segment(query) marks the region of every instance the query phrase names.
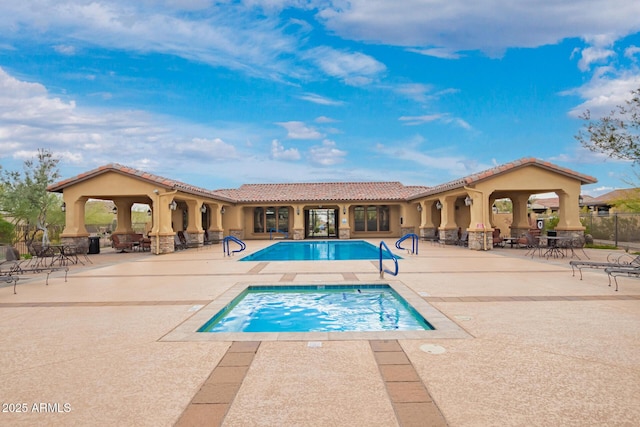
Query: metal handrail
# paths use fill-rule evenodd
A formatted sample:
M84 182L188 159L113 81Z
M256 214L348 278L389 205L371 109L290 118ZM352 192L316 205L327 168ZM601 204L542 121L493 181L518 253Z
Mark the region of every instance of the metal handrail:
M270 229L269 230L270 236L270 240L273 240L273 236L272 233L278 233L283 234L285 239L288 239L288 232L284 231L277 230L277 229L272 228Z
M395 244L396 248L401 250L405 250L409 253L418 255L419 237L417 234L413 233L408 233L398 240ZM412 248L410 253L409 250L410 249L406 249L401 246L402 242L408 238L412 238Z
M228 236L223 238L223 252L226 256L230 256L235 253L244 251L246 249L246 245L243 241L239 239L234 236ZM240 245L240 249L235 249L237 250L230 251L230 242L232 242L236 243Z
M397 257L393 254L385 243L381 240L379 247L379 266L380 278L384 278L384 273L386 272L393 275L393 276L397 276L398 272L398 262ZM391 258L394 262L395 266L395 272L393 272L384 268L383 267L382 258L383 260L383 247L387 251Z

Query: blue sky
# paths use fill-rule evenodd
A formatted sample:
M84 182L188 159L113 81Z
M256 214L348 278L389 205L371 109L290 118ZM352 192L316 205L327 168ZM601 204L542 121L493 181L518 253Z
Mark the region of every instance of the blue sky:
M2 168L17 170L42 147L61 157L60 172L66 178L112 161L210 189L231 188L246 183L336 181L400 181L407 185L435 185L523 157L536 157L597 177L599 183L583 187L583 193L594 195L629 186L625 180L636 179L630 164L584 150L574 137L583 124L578 116L588 108L595 115L607 113L640 87L640 2L629 0L493 0L478 2L459 0L245 0L142 0L134 1L37 0L22 2L0 1L0 153Z

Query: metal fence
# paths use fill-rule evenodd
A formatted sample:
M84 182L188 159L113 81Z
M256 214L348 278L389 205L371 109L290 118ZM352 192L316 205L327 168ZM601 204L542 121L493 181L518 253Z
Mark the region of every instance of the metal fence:
M640 213L607 213L607 215L590 214L581 216L582 224L586 227L585 234L590 234L595 241L607 242L618 247L640 247Z
M110 236L113 229L113 224L86 224L85 228L90 235L100 237L100 247L111 247L111 241ZM27 246L27 237L32 235L34 229L27 226L19 226L15 229L18 240L12 244L22 255L30 253ZM59 242L63 227L59 226L48 226L47 231L48 237L50 241L55 243ZM146 223L132 223L132 230L137 233L145 233ZM6 259L4 255L7 246L10 242L0 242L0 259ZM40 241L42 238L42 231L37 231L35 241Z

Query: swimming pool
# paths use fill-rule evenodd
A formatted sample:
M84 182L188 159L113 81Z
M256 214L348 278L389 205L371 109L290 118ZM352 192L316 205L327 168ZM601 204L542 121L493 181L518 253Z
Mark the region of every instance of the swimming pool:
M388 285L359 285L309 285L287 286L250 286L222 310L205 323L197 332L333 332L356 331L396 331L429 330L435 329L420 314Z
M253 254L241 258L240 261L292 261L311 260L315 261L320 260L374 260L379 259L379 248L365 241L357 240L340 241L336 240L318 241L279 242L269 246ZM383 251L383 259L390 259L389 254ZM400 259L401 257L395 256Z

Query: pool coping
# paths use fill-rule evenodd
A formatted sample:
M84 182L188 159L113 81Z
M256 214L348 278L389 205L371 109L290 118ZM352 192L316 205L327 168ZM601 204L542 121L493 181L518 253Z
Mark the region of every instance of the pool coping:
M290 288L292 284L279 282L273 283L238 282L213 301L201 308L196 306L197 310L193 315L178 325L159 340L165 342L251 341L329 341L362 340L417 339L460 339L473 338L465 330L426 301L402 282L395 280L370 281L374 285L388 285L395 291L436 329L433 330L387 331L357 332L280 332L276 333L266 332L255 333L239 332L197 332L203 325L224 308L249 286L264 286ZM363 282L341 282L339 283L325 283L329 285L337 285L354 286L363 285ZM317 283L308 283L309 286L317 286ZM305 286L304 282L295 286Z

